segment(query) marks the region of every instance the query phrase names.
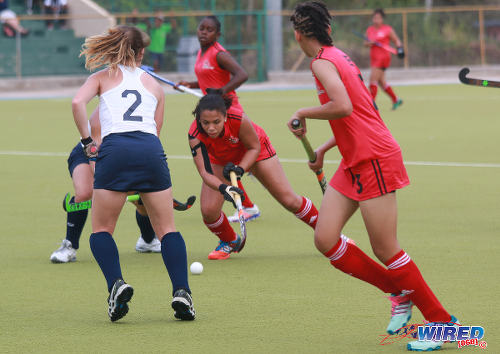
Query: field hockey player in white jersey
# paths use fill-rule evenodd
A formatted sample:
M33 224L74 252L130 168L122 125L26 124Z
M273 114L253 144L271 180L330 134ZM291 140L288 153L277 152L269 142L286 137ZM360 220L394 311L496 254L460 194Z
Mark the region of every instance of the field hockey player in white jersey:
M119 215L126 200L127 192L134 191L139 192L156 234L160 240L162 257L172 282L173 292L172 307L176 318L183 320L193 320L195 316L187 274L187 260L185 244L182 236L175 228L173 214L173 200L170 176L165 154L158 136L163 123L164 94L160 86L154 79L139 68L146 48L150 41L145 33L132 26L118 26L108 30L105 34L89 37L85 41L81 55L85 55L87 70L93 70L105 65L104 69L91 75L78 91L72 102L73 114L87 157L97 157L95 173L92 206L92 233L90 237L91 250L106 279L109 293L108 302L108 315L113 322L127 315L129 302L133 294L133 288L123 280L117 247L112 236ZM88 131L86 105L96 95L100 96L99 109L102 143L98 150Z

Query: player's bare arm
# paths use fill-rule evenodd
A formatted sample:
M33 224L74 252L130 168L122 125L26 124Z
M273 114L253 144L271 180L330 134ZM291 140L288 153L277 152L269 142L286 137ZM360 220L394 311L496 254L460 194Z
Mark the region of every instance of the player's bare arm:
M213 189L218 191L219 186L225 182L222 181L213 174L210 160L204 143L199 140L195 138L190 138L189 142L195 165L204 183Z
M156 98L158 102L155 112L155 117L154 117L156 125L157 130L157 134L159 137L163 124L164 106L165 98L164 93L161 87L157 81L153 77L149 75L143 74L141 77L141 81L146 89L152 93Z
M177 83L177 86L181 85L190 88L200 88L199 85L198 81L184 81L182 80Z
M234 90L241 86L244 82L248 80L248 74L237 62L228 52L221 52L217 54L217 62L221 68L230 72L231 74L231 79L226 85L221 88L223 92L221 93L225 94Z
M318 147L315 151L316 155L316 159L314 162L308 161L308 165L311 170L316 171L321 170L319 169L323 168L324 156L326 152L336 146L336 140L334 136L330 137L325 143Z
M402 46L402 42L401 41L394 30L392 29L391 28L390 35L389 34L391 41L393 41L397 47L401 47Z
M329 120L342 118L350 115L353 109L351 101L344 86L336 68L332 63L326 60L315 60L312 65L312 70L325 89L330 99L328 103L318 106L302 108L296 111L289 120L288 126L292 133L299 138L307 132L305 118L314 119ZM301 128L295 130L292 126L292 121L298 118L301 124Z
M101 127L99 117L99 106L97 106L91 115L89 119L89 121L91 129L91 136L98 146L101 144Z
M247 150L238 166L242 167L246 172L254 164L260 153L261 149L261 145L257 134L250 120L245 116L243 116L242 121L240 128L239 134L239 138Z
M99 72L90 76L77 92L75 96L72 101L72 110L75 122L77 126L79 132L82 138L88 138L90 134L88 127L88 123L86 107L87 103L94 97L98 94L100 86L100 82L98 76Z

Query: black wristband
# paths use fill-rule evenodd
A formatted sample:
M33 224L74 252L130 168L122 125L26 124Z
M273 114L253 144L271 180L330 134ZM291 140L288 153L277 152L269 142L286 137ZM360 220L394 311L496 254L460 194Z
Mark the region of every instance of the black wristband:
M85 146L93 142L93 138L92 140L91 136L88 137L83 139L82 137L81 142L84 146Z

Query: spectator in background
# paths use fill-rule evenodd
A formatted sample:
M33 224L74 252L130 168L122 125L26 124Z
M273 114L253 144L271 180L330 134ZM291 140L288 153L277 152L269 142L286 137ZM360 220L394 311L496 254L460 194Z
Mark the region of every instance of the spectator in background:
M175 20L170 23L164 23L164 19L162 15L158 14L154 20L154 25L150 31L151 44L148 48L150 59L153 63L154 70L158 71L162 68L163 64L163 55L165 51L166 41L167 36L172 30L176 25Z
M68 7L67 0L44 0L44 9L46 14L53 14L56 19L60 13L64 15L68 13ZM47 30L54 30L54 23L58 20L46 20ZM66 29L66 20L64 19L59 20L59 25L61 29Z
M136 16L140 13L136 7L131 13L133 16L128 19L129 24L134 26L146 33L150 32L149 31L149 27L150 27L149 21L143 18L139 18Z
M14 37L17 31L22 35L27 35L30 31L21 26L16 14L11 10L9 8L9 4L8 0L0 0L0 21L2 25L2 29L4 33L7 37Z

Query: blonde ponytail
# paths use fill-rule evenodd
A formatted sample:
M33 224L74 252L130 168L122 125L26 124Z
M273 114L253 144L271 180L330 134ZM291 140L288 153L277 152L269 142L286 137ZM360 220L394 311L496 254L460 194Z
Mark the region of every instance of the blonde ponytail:
M85 56L86 60L85 65L86 69L92 71L102 66L108 65L110 73L116 70L118 64L130 67L135 67L141 50L149 45L150 41L149 36L137 28L133 26L120 25L109 29L107 33L86 38L81 51L80 56Z

